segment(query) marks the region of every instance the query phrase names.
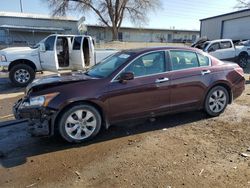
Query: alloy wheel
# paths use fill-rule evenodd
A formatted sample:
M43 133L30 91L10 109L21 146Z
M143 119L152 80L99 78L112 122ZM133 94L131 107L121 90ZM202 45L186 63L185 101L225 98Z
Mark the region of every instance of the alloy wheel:
M97 120L95 116L91 111L87 110L78 110L70 114L66 120L65 125L65 129L68 136L76 140L82 140L87 138L90 137L95 130L97 125Z
M213 92L209 99L209 107L212 112L217 113L221 112L225 107L227 103L227 98L225 92L222 90L217 90Z
M16 81L20 83L27 83L30 79L30 74L27 70L23 69L20 69L16 71L14 75Z
M240 56L239 63L240 67L245 68L246 67L248 62L248 58L244 56L242 56L241 58Z

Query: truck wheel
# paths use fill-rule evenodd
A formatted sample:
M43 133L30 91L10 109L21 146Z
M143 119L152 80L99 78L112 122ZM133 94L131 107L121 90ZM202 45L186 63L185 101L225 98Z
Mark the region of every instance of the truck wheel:
M28 84L34 80L35 76L35 70L31 67L29 65L23 64L18 64L20 65L15 65L15 66L11 68L9 75L11 82L14 86L20 87L24 87L28 85Z
M82 104L80 105L76 105L70 108L62 114L61 119L60 117L58 126L60 135L67 141L69 142L76 143L80 143L90 139L97 135L100 130L102 122L102 119L100 113L93 106L86 104Z
M240 67L245 68L246 68L248 61L248 54L247 53L243 53L239 55L238 59L238 63Z

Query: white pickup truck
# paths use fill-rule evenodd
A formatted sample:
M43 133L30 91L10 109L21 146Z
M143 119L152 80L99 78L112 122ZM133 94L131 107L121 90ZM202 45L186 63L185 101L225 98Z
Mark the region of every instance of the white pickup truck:
M61 70L83 70L99 62L109 56L117 52L116 50L94 50L94 44L92 39L90 36L82 35L63 35L53 34L55 35L50 35L33 47L22 47L6 48L0 51L0 71L4 71L9 73L9 77L13 85L21 87L27 86L35 77L36 72L48 71L57 72Z
M232 61L237 63L243 68L245 68L247 66L249 55L250 57L250 46L238 45L240 46L235 46L232 40L230 39L221 39L217 40L209 41L204 41L201 45L201 43L198 45L196 46L194 43L193 47L197 47L200 48L204 51L221 60Z

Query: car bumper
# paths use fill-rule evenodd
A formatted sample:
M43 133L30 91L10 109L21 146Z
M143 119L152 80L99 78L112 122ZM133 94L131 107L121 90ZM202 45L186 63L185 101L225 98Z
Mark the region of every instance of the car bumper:
M234 100L239 97L241 96L245 89L245 80L243 76L234 86L232 89L233 98Z
M28 132L34 136L51 136L53 133L51 125L51 123L56 113L56 111L45 107L21 107L21 105L24 99L21 99L17 101L13 107L13 113L16 119L20 120L21 119L27 119L28 121Z
M0 62L0 78L7 78L9 76L8 67L10 62Z
M8 71L8 68L10 64L10 62L1 62L0 60L0 71Z

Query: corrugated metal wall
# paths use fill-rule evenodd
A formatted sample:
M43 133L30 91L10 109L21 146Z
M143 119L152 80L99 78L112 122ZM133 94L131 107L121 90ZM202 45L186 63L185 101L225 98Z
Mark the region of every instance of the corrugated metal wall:
M237 19L235 18L240 18L248 16L250 16L250 10L246 10L246 11L236 13L212 18L210 19L201 20L201 36L206 36L210 39L208 40L213 40L228 37L228 35L223 35L224 30L223 25L224 22L230 20ZM241 27L241 24L250 24L250 18L249 21L243 22L237 24L232 22L234 28L238 28ZM244 37L242 39L242 34L240 32L235 36L234 40L238 40L245 39ZM249 31L249 37L248 37L250 40L250 33ZM234 32L233 30L230 32Z
M0 16L0 27L1 28L1 26L8 26L35 27L55 28L59 29L54 31L48 30L39 30L33 29L35 30L29 29L9 29L5 28L0 29L0 39L0 43L2 44L6 44L10 45L13 44L28 45L32 45L38 42L46 36L53 33L72 34L78 34L77 21L71 20L66 20L44 19L25 18L21 17L12 17ZM60 29L64 29L64 31L60 31Z
M190 42L194 42L199 36L199 31L177 31L167 30L147 29L143 29L125 28L121 28L120 31L120 36L121 36L120 40L126 42L182 42L185 40ZM97 42L102 41L108 42L112 40L112 33L108 28L92 26L88 26L88 34L94 37L96 37L95 38Z

